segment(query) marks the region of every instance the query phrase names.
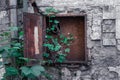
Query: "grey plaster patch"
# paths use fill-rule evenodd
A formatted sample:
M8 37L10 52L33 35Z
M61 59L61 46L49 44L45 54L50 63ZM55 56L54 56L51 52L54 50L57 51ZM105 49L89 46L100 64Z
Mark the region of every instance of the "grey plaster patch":
M102 26L103 30L103 32L115 32L115 19L111 20L110 19L106 20L103 20Z
M101 27L92 27L91 39L94 40L100 40L101 38Z
M115 39L115 33L102 33L102 38L105 39Z
M115 11L115 7L111 5L105 5L107 6L103 6L103 19L115 19L116 18ZM109 0L108 2L110 2Z
M114 39L103 39L103 45L106 46L115 46L116 44L116 40Z

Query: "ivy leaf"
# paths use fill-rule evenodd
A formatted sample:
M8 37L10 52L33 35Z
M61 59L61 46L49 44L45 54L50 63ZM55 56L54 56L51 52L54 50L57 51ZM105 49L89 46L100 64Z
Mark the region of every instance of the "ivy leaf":
M39 65L35 65L37 66L33 66L31 67L32 73L33 75L37 77L42 73L40 72L44 72L45 71L44 67L43 67Z
M56 44L59 45L58 43L58 39L57 38L53 39L52 37L52 41L56 46Z
M10 52L11 48L7 46L3 48L5 49L4 50L8 53Z
M47 7L45 12L48 14L53 12L57 13L59 11L57 10L52 7L48 7L48 9Z
M53 20L49 20L49 22L53 22Z
M18 52L14 52L10 54L10 57L18 57L22 55Z
M60 58L59 59L58 57L57 62L62 63L64 62L64 60Z
M57 62L61 63L65 61L67 54L60 53L59 52L58 57L56 60Z
M17 47L21 47L21 43L14 43L13 46Z
M65 51L67 53L71 52L70 51L70 48L66 48Z
M43 73L43 74L48 80L52 80L53 78L53 76L47 73Z
M43 53L43 57L47 58L51 55L49 53Z
M50 28L53 32L55 29L55 25L52 25L52 27Z
M32 74L29 74L27 77L32 80L35 80L36 78L37 77Z
M10 29L9 27L10 31L18 31L18 27L10 27Z
M30 60L29 58L21 57L18 58L27 62L31 61Z
M8 32L3 32L3 36L9 36L11 34Z
M57 24L60 22L58 20L54 20L54 23Z
M43 72L45 71L44 67L43 67L39 65L34 65L36 66L32 66L31 68L24 66L20 68L23 74L27 77L30 75L33 75L37 77Z
M19 33L19 39L23 38L24 33L25 32L21 31Z
M4 62L0 61L0 67L4 64L2 63Z
M2 54L5 50L2 48L0 48L0 54Z
M24 34L23 30L22 32L21 30L19 33L19 36L23 36Z
M24 66L20 68L22 73L25 75L23 76L29 76L27 75L31 74L32 71L31 70L29 67Z
M46 35L45 38L50 39L53 37L49 35Z
M21 48L16 46L15 46L11 48L14 49L16 50Z
M43 44L43 46L48 48L48 49L53 51L54 49L54 45L52 44Z
M6 67L6 71L5 76L14 76L19 74L18 70L14 67Z
M54 49L55 51L59 51L61 47L61 45L57 44L59 45L56 45Z
M62 43L67 44L68 44L68 38L64 37L61 41Z
M60 37L61 39L65 37L63 34L60 34Z

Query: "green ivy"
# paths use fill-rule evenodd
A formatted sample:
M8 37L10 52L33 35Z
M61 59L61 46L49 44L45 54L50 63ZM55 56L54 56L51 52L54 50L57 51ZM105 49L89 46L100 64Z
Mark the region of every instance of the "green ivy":
M46 34L45 39L46 37L45 43L43 45L47 50L43 55L43 57L46 59L47 58L46 62L47 61L48 63L49 59L51 59L49 63L57 62L60 63L64 62L66 59L67 54L70 52L70 48L69 47L71 44L74 38L73 35L70 34L66 36L60 32L59 26L58 26L60 22L57 20L55 15L53 15L57 13L57 10L53 9L55 8L49 7L51 8L47 8L46 11L48 13L44 13L48 16L49 20L48 23L49 25L47 27ZM58 32L57 33L58 28L59 30Z
M22 72L23 75L27 77L29 77L29 75L33 75L33 76L37 77L42 74L42 72L46 71L45 70L44 67L39 65L34 65L36 66L28 67L24 66L20 68Z
M46 30L45 43L44 42L43 47L45 47L47 49L46 52L43 53L44 60L40 60L25 58L23 55L23 37L24 33L22 28L20 27L10 27L8 30L1 33L0 32L1 41L0 39L0 44L6 42L4 43L8 43L4 46L0 47L0 58L5 58L5 60L4 62L0 62L0 65L2 65L6 67L5 69L6 71L4 75L2 80L7 80L8 77L16 77L20 80L23 80L25 78L30 78L35 79L35 78L40 76L41 75L45 76L48 80L52 80L52 76L45 72L45 69L43 65L47 63L47 64L51 64L55 62L59 63L63 63L66 59L67 54L70 52L70 48L69 47L71 44L73 39L74 39L73 35L70 34L66 36L59 31L57 32L58 29L57 29L60 22L57 20L54 14L60 12L51 7L50 7L46 9L45 16L46 14L49 18L49 25ZM31 61L38 61L41 63L38 65L30 66L24 65L27 63ZM11 40L11 33L15 31L18 32L18 36L14 38L17 40ZM13 78L12 80L14 80ZM54 36L55 35L57 36Z

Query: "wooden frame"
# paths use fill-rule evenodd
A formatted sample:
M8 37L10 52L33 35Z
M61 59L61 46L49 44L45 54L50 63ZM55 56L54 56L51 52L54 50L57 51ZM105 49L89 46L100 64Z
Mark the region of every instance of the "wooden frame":
M86 37L84 37L85 39L84 38L85 42L85 60L83 61L66 61L63 63L61 63L62 64L87 64L88 62L88 55L87 42L87 14L83 13L79 14L56 14L56 17L65 17L63 18L68 17L84 17L84 25L85 29L84 27L85 31L84 30L85 34L84 36ZM56 64L61 64L60 63L56 63L54 63Z

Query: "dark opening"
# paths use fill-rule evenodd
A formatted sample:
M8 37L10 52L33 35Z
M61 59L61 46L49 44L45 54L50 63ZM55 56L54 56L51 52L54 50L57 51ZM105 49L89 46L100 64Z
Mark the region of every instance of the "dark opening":
M56 18L60 23L59 22L60 29L63 34L67 36L70 32L74 37L74 40L71 46L70 47L70 53L68 53L67 57L67 61L65 62L75 62L79 61L77 62L81 61L85 61L86 60L85 49L85 16L57 16ZM48 22L48 17L46 20L47 25L47 27L49 23Z

